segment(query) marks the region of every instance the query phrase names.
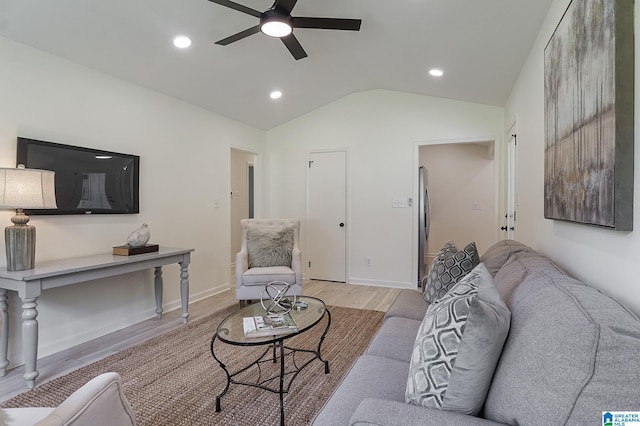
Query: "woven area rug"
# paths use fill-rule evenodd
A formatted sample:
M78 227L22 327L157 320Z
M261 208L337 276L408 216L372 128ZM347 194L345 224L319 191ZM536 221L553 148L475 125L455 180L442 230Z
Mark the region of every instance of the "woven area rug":
M276 425L280 423L279 398L278 394L246 386L233 385L222 399L220 413L215 413L215 397L225 388L226 376L210 353L211 338L221 320L237 308L233 306L107 357L14 397L1 404L5 408L36 406L57 406L69 395L93 377L108 371L118 372L122 379L124 391L135 413L138 425L172 425ZM331 313L331 327L322 347L322 358L329 361L330 373L324 375L324 364L316 359L297 376L284 400L286 425L306 425L310 423L359 355L363 352L383 321L384 312L337 307L328 307ZM228 367L245 365L251 357L256 357L265 348L238 347L216 342L216 352ZM287 341L287 346L315 348L326 323L324 319L315 328ZM268 371L262 370L263 377Z

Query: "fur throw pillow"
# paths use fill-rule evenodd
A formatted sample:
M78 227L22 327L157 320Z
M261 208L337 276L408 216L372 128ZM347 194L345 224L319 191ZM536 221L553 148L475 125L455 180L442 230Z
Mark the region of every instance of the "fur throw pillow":
M254 227L247 230L247 241L248 263L249 268L258 267L286 266L291 267L294 236L292 227L283 228L281 227Z

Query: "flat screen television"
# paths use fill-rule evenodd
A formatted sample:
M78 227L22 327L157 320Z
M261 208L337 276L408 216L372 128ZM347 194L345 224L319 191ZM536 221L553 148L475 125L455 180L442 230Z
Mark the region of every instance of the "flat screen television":
M27 215L40 214L56 214L60 215L77 214L132 214L139 213L139 156L112 152L18 137L17 142L17 164L24 164L26 168L51 170L55 172L55 186L57 209L29 209Z

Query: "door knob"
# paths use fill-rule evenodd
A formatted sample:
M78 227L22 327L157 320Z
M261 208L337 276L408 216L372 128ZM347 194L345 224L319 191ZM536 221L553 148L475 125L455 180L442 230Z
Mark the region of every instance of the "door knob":
M340 227L344 227L346 225L344 223L340 223L339 225Z

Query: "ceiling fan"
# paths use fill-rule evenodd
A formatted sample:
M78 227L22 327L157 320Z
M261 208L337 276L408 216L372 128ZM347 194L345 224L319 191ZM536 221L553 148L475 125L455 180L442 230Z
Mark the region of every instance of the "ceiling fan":
M361 19L326 18L314 17L292 17L291 12L298 0L276 0L272 7L264 12L253 9L229 0L208 0L212 2L259 18L260 24L218 41L215 43L224 46L260 32L272 37L280 38L291 54L297 60L307 57L306 52L292 32L293 28L301 28L360 31Z

